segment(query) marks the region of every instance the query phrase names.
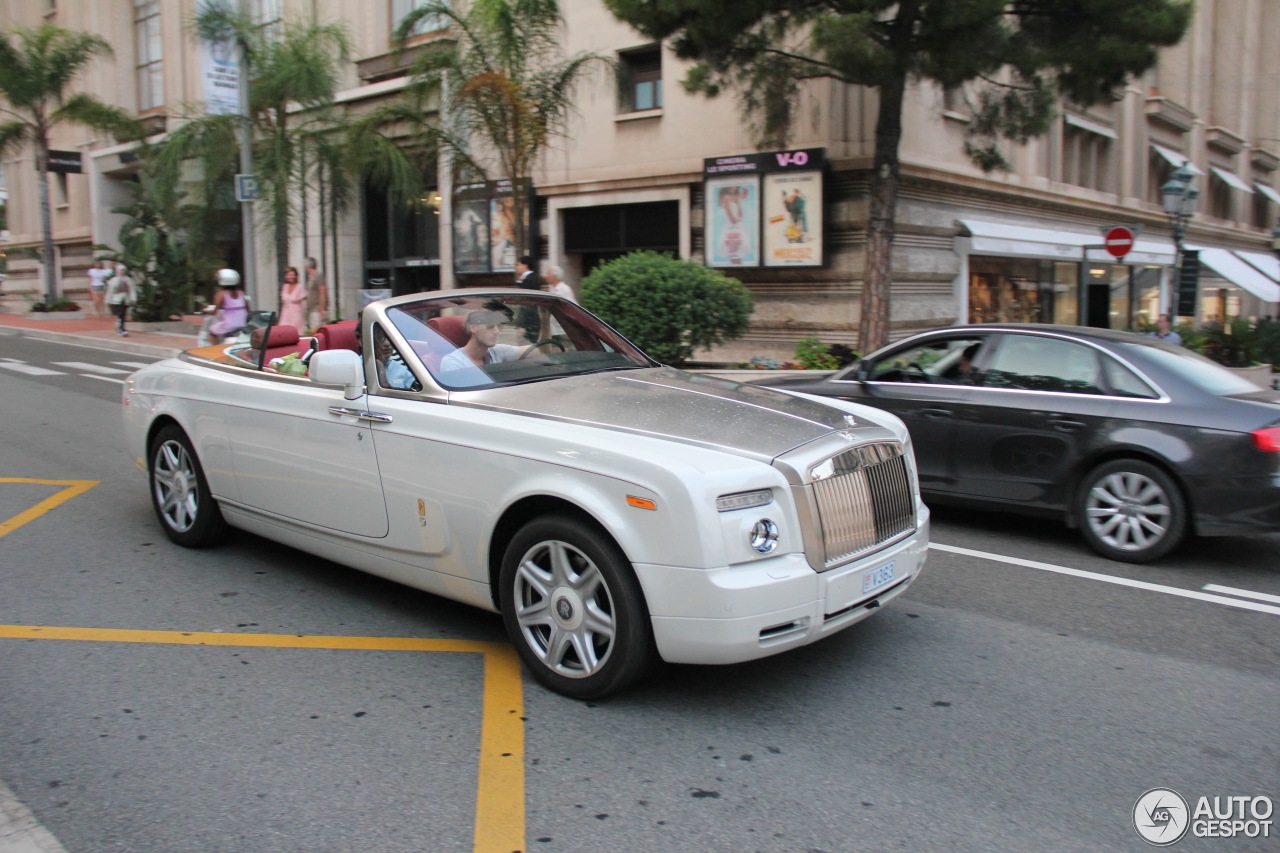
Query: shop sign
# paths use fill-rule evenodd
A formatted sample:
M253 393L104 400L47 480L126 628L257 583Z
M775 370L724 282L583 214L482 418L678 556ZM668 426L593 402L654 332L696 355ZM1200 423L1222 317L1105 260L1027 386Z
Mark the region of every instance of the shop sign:
M1181 255L1181 262L1178 278L1178 286L1177 315L1194 317L1196 315L1200 259L1198 250L1184 250Z

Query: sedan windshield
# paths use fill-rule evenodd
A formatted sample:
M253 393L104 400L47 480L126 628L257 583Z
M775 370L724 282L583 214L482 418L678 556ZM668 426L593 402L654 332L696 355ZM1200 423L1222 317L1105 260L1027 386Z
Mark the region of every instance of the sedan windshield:
M601 320L571 301L543 294L488 294L473 296L432 297L387 308L386 316L405 340L410 351L402 356L418 360L441 386L450 390L466 390L612 370L650 367L656 364Z

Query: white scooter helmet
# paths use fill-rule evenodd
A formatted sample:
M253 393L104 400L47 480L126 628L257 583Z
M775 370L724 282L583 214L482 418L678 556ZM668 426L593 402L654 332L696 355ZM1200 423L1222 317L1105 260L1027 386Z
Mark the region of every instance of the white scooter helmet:
M219 287L228 288L238 288L241 282L241 278L239 273L232 269L220 269L216 274L216 282Z

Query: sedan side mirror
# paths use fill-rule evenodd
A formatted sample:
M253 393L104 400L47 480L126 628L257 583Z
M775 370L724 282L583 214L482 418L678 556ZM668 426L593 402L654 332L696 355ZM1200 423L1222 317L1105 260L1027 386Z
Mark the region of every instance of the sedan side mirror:
M354 351L345 349L319 351L314 353L309 361L308 375L312 382L319 384L344 386L344 399L353 400L361 396L365 389L365 370L362 356Z

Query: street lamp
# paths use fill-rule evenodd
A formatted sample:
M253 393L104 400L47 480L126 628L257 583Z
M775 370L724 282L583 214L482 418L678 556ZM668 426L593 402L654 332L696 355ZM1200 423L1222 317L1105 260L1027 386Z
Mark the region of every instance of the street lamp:
M1182 251L1185 223L1192 216L1198 199L1199 191L1191 184L1194 174L1184 162L1161 188L1163 209L1169 218L1172 226L1175 245L1180 255Z
M1176 268L1179 274L1177 287L1180 295L1183 286L1184 251L1183 246L1185 224L1194 212L1199 192L1191 183L1194 176L1187 162L1183 163L1161 187L1162 206L1170 221L1177 255ZM1182 300L1179 295L1174 304L1182 308ZM1170 310L1171 315L1181 311Z

